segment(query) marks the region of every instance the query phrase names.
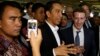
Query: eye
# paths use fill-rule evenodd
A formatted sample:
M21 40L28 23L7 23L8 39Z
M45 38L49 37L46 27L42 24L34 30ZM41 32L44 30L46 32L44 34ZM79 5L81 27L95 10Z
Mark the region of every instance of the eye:
M58 13L61 11L57 10L55 11Z
M10 20L15 21L16 17L10 17Z

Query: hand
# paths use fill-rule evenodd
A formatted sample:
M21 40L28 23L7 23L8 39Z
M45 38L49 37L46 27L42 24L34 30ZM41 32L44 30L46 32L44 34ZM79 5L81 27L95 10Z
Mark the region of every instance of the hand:
M40 56L40 47L42 39L41 31L42 30L38 29L38 33L36 38L34 32L30 32L30 37L29 41L30 39L30 45L31 43L33 54L34 52L33 56Z
M68 46L69 47L74 46L74 44L65 45L64 42L61 44L62 45L56 48L54 48L55 54L58 56L69 56L68 53L70 53L69 50Z
M72 54L76 55L78 53L76 52L77 50L74 44L69 44L67 45L66 46L68 54Z
M69 49L68 47L68 52L69 54L73 54L76 55L80 53L81 54L85 51L83 47L81 46L77 46L73 45L72 47L71 45Z
M41 31L42 30L38 29L38 33L36 38L35 35L33 31L31 32L30 33L30 43L33 48L36 47L40 47L42 39L42 36Z
M83 46L76 46L77 51L75 52L79 53L83 53L85 50Z

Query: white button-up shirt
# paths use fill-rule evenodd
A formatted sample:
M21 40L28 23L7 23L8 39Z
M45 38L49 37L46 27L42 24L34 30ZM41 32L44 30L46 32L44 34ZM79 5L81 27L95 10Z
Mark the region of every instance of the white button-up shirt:
M56 41L59 47L60 45L60 40L59 36L57 32L59 28L57 27L59 26L55 26L55 27L51 25L48 21L45 22L48 24L52 31L55 37Z
M59 26L55 26L55 27L51 25L47 20L46 23L48 24L54 35L57 43L59 47L61 44L60 43L60 39L58 33L57 32L59 28L57 27ZM56 56L54 49L51 51L53 51L53 55Z
M77 31L81 31L79 33L80 45L80 46L84 46L84 32L83 27L79 30L74 27L74 24L73 27L73 32L74 40L75 42L75 38L77 34Z

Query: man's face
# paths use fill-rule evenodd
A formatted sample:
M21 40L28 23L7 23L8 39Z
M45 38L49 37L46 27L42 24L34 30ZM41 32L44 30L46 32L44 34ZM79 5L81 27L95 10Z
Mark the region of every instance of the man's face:
M68 19L72 19L73 17L73 8L71 7L67 7L66 9L66 13L68 17Z
M89 7L86 5L82 6L82 7L85 12L87 17L90 15Z
M54 5L53 3L53 8L52 9L49 13L48 17L52 24L54 25L58 25L60 23L62 16L62 6L59 4L55 3Z
M65 27L67 25L68 21L67 19L69 19L64 15L63 14L61 21L61 23L60 23L62 27Z
M8 37L11 37L18 36L20 32L21 26L22 25L21 22L21 15L20 11L16 8L9 6L7 6L4 11L2 17L2 19L0 21L0 33Z
M35 13L34 11L34 18L38 20L40 22L44 22L45 16L45 11L43 7L41 7L37 9Z
M82 28L85 21L86 20L85 13L81 12L75 12L74 15L74 20L73 18L74 22L74 25L77 29L81 29Z

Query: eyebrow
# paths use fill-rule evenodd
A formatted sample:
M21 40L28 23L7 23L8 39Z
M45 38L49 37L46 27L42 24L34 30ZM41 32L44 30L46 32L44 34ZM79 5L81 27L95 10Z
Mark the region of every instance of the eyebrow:
M21 18L22 16L17 17L19 16L12 16L9 18Z

